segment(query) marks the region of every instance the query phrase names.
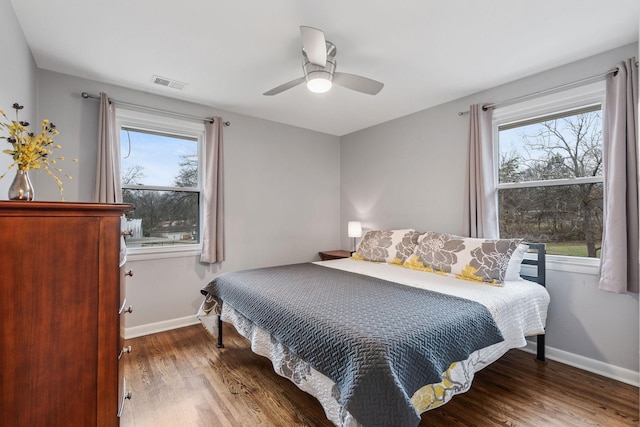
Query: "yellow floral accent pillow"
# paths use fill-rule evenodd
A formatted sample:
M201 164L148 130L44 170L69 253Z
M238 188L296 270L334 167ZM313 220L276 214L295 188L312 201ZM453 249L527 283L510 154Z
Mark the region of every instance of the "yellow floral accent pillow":
M356 252L354 252L351 257L352 259L360 261L364 261L364 259Z
M426 232L420 237L412 255L404 262L404 266L414 269L426 271L430 268L435 272L447 274L463 279L501 286L503 284L506 271L511 257L521 241L517 239L492 239L470 238L434 232Z

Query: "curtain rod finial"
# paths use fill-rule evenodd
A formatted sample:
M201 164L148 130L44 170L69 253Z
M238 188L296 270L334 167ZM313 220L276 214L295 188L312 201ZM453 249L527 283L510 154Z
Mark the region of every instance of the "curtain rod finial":
M230 121L223 121L222 124L223 126L228 127L231 125ZM213 123L215 122L214 118L208 118L207 122Z

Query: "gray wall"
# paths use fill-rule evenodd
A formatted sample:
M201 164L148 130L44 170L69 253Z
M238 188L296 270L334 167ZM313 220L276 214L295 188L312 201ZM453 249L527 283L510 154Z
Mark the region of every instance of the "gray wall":
M200 264L196 255L157 259L142 259L134 256L127 266L135 272L127 283L127 300L134 308L133 314L128 316L127 327L146 325L194 315L201 301L199 289L217 273L230 270L317 260L317 251L339 248L339 229L340 141L337 137L236 114L44 70L38 70L38 106L58 127L60 134L57 141L62 145L65 157L79 157L79 163L64 162L63 169L75 178L65 182L65 199L69 201L91 201L93 192L99 104L96 100L84 100L79 95L84 91L95 94L104 91L117 100L204 117L218 115L231 122L231 126L224 128L225 149L226 229L227 260L220 267ZM40 175L36 184L38 200L59 200L56 185L46 176Z
M498 102L606 72L620 60L637 55L639 46L633 44L575 63L401 118L342 137L341 160L341 237L346 235L346 223L350 220L361 220L365 228L410 228L460 233L462 228L462 213L468 121L468 115L459 116L458 112L467 110L470 104ZM547 345L558 350L555 354L580 360L580 356L610 365L637 372L639 363L638 295L617 295L597 290L597 274L570 273L562 270L562 266L551 264L548 276L548 289L551 295L551 303L547 326ZM350 247L347 238L342 237L342 247ZM611 368L607 366L598 367L604 370Z
M20 118L28 121L39 127L37 122L36 88L35 84L36 78L36 66L30 51L9 0L0 0L0 56L2 64L0 68L0 107L10 120L15 118L14 111L11 107L15 101L26 107L21 113ZM10 170L5 177L0 180L0 199L6 199L9 186L15 174ZM4 174L10 162L9 156L2 154L0 158L0 175Z

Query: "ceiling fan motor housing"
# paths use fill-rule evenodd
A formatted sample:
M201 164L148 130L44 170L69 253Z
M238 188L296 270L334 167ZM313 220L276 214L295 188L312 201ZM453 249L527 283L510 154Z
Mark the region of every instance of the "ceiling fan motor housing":
M303 70L307 82L319 78L332 81L336 67L336 62L335 57L337 50L334 44L326 40L327 54L326 64L323 66L311 63L304 49L302 49L303 59Z

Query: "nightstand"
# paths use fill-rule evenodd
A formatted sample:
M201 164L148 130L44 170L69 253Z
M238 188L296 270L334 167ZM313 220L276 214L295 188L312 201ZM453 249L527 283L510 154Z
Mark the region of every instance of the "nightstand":
M331 260L336 259L347 258L351 257L351 253L350 251L342 250L334 250L330 251L323 251L319 252L320 257L322 261Z

